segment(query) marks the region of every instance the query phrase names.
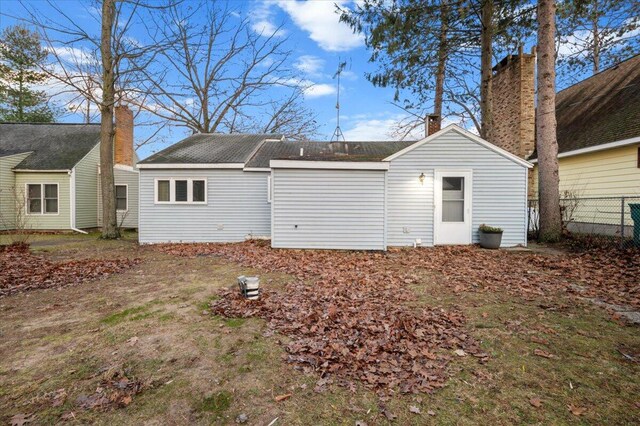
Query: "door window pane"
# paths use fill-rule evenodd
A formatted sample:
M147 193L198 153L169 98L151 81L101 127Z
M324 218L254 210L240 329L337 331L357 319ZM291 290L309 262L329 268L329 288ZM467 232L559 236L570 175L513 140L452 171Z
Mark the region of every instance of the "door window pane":
M157 193L158 195L158 202L169 202L170 200L170 181L168 180L159 180L158 183Z
M442 182L442 222L464 222L464 177L443 177Z
M442 222L464 222L464 201L450 201L443 200Z
M126 211L127 209L127 189L126 185L116 185L115 190L116 188L116 210L119 211Z
M29 214L42 214L41 184L29 184L27 189L28 193L28 197L27 204Z
M178 202L187 202L188 200L188 181L184 180L176 180L175 183L175 201Z
M192 182L193 188L193 192L192 190L193 196L193 202L204 202L205 200L205 184L204 180L195 180Z

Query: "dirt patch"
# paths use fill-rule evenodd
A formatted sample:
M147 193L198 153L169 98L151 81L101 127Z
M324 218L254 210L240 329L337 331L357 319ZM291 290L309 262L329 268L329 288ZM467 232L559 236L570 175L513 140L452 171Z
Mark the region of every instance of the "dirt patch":
M126 258L106 259L89 259L65 261L53 261L42 255L38 255L31 252L27 244L14 244L6 246L0 246L0 269L3 273L0 277L0 297L30 291L35 289L56 288L81 284L85 282L106 277L110 275L122 272L141 262L140 258L130 259Z

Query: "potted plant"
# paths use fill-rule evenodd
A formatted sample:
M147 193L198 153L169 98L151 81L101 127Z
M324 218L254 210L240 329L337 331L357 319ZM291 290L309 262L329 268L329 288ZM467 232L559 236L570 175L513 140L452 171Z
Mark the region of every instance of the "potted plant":
M497 249L500 247L503 231L503 229L482 224L479 228L479 239L481 247L489 249Z

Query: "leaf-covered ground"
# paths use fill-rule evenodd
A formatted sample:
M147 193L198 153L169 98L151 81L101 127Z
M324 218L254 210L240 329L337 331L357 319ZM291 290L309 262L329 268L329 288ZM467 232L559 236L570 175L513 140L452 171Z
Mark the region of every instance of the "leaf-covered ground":
M625 256L612 258L610 253L590 252L586 254L558 256L483 250L476 247L442 247L411 250L394 250L389 253L327 251L274 250L263 242L249 242L242 244L163 245L157 249L182 256L215 255L263 270L285 272L297 277L298 281L280 290L264 290L262 299L256 302L243 299L235 289L226 289L212 305L214 313L230 317L259 317L268 320L270 328L293 339L286 346L289 361L301 365L305 371L317 371L322 378L318 383L320 387L329 380L354 389L353 380L359 380L366 386L385 394L398 390L404 393L427 392L444 386L448 377L447 365L456 354L471 354L483 361L487 356L464 328L465 318L461 310L419 307L411 304L416 297L409 287L419 281L418 272L422 270L443 275L443 284L453 291L505 292L529 300L533 298L545 299L552 305L559 294L599 297L608 302L640 306L638 278L640 274L640 256L633 252L621 252Z
M0 423L56 424L67 421L82 424L208 424L307 425L543 424L638 424L640 420L640 334L637 326L623 326L604 309L583 298L584 291L597 291L624 299L630 280L614 268L572 270L571 265L588 265L587 256L550 250L541 253L469 249L469 254L452 260L453 248L391 251L387 253L285 252L244 244L209 248L177 246L168 253L155 247L137 246L134 234L121 241L99 241L96 236L33 236L31 253L53 263L93 259L142 258L142 262L126 271L76 285L17 293L0 298ZM299 354L288 353L287 348L301 337L274 331L267 314L252 318L213 316L211 308L228 291L235 292L237 275L260 275L266 305L296 288L309 292L323 279L327 284L355 270L358 281L370 277L394 283L380 285L379 292L401 290L397 307L385 308L386 313L398 308L410 315L433 315L433 322L446 330L430 330L422 324L414 326L433 333L434 371L447 375L444 385L431 392L402 393L402 380L388 393L386 384L369 384L366 377L323 371L343 355L338 351L326 367L288 361L291 356L313 356L303 347ZM348 322L353 315L341 315L316 294L317 302L326 308L327 316L316 320L333 339L345 339L346 330L332 330L332 319ZM541 274L545 291L515 287L526 269ZM442 262L473 263L464 276L452 276ZM465 342L455 341L448 348L439 338L450 333L467 335ZM423 343L411 336L407 342L389 341L402 350ZM479 359L461 347L477 345L488 357ZM600 278L618 291L597 289ZM350 296L336 292L339 303L350 304ZM365 331L380 320L372 316L372 322L361 325ZM308 256L317 259L309 264L298 262ZM404 361L405 353L388 352ZM288 308L293 319L298 317L294 307ZM612 262L603 254L599 264ZM359 369L369 364L354 361ZM617 253L614 262L623 261ZM260 267L247 266L259 261Z
M58 261L53 261L42 256L31 252L28 244L14 244L10 245L0 245L0 293L0 297L37 289L54 288L59 288L71 285L77 285L91 280L100 279L126 270L139 263L139 259L118 258L112 259L89 259Z

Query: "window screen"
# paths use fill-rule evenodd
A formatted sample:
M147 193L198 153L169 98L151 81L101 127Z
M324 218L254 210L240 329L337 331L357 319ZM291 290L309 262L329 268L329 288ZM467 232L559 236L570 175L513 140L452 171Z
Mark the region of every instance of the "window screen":
M116 210L119 211L126 211L127 209L127 186L125 185L117 185L115 186L116 194Z
M443 177L442 184L442 222L464 222L464 177Z
M175 183L175 201L178 202L187 202L188 200L188 181L184 180L176 180Z
M54 184L45 184L44 187L45 203L44 205L45 209L45 213L49 213L54 214L58 213L58 186Z
M159 180L157 184L158 185L157 192L158 199L156 200L159 202L169 202L170 200L170 181L168 180Z
M205 184L204 180L193 180L192 183L193 188L192 192L193 202L204 202L205 200Z
M41 214L42 212L41 184L28 184L28 196L27 205L29 214Z

